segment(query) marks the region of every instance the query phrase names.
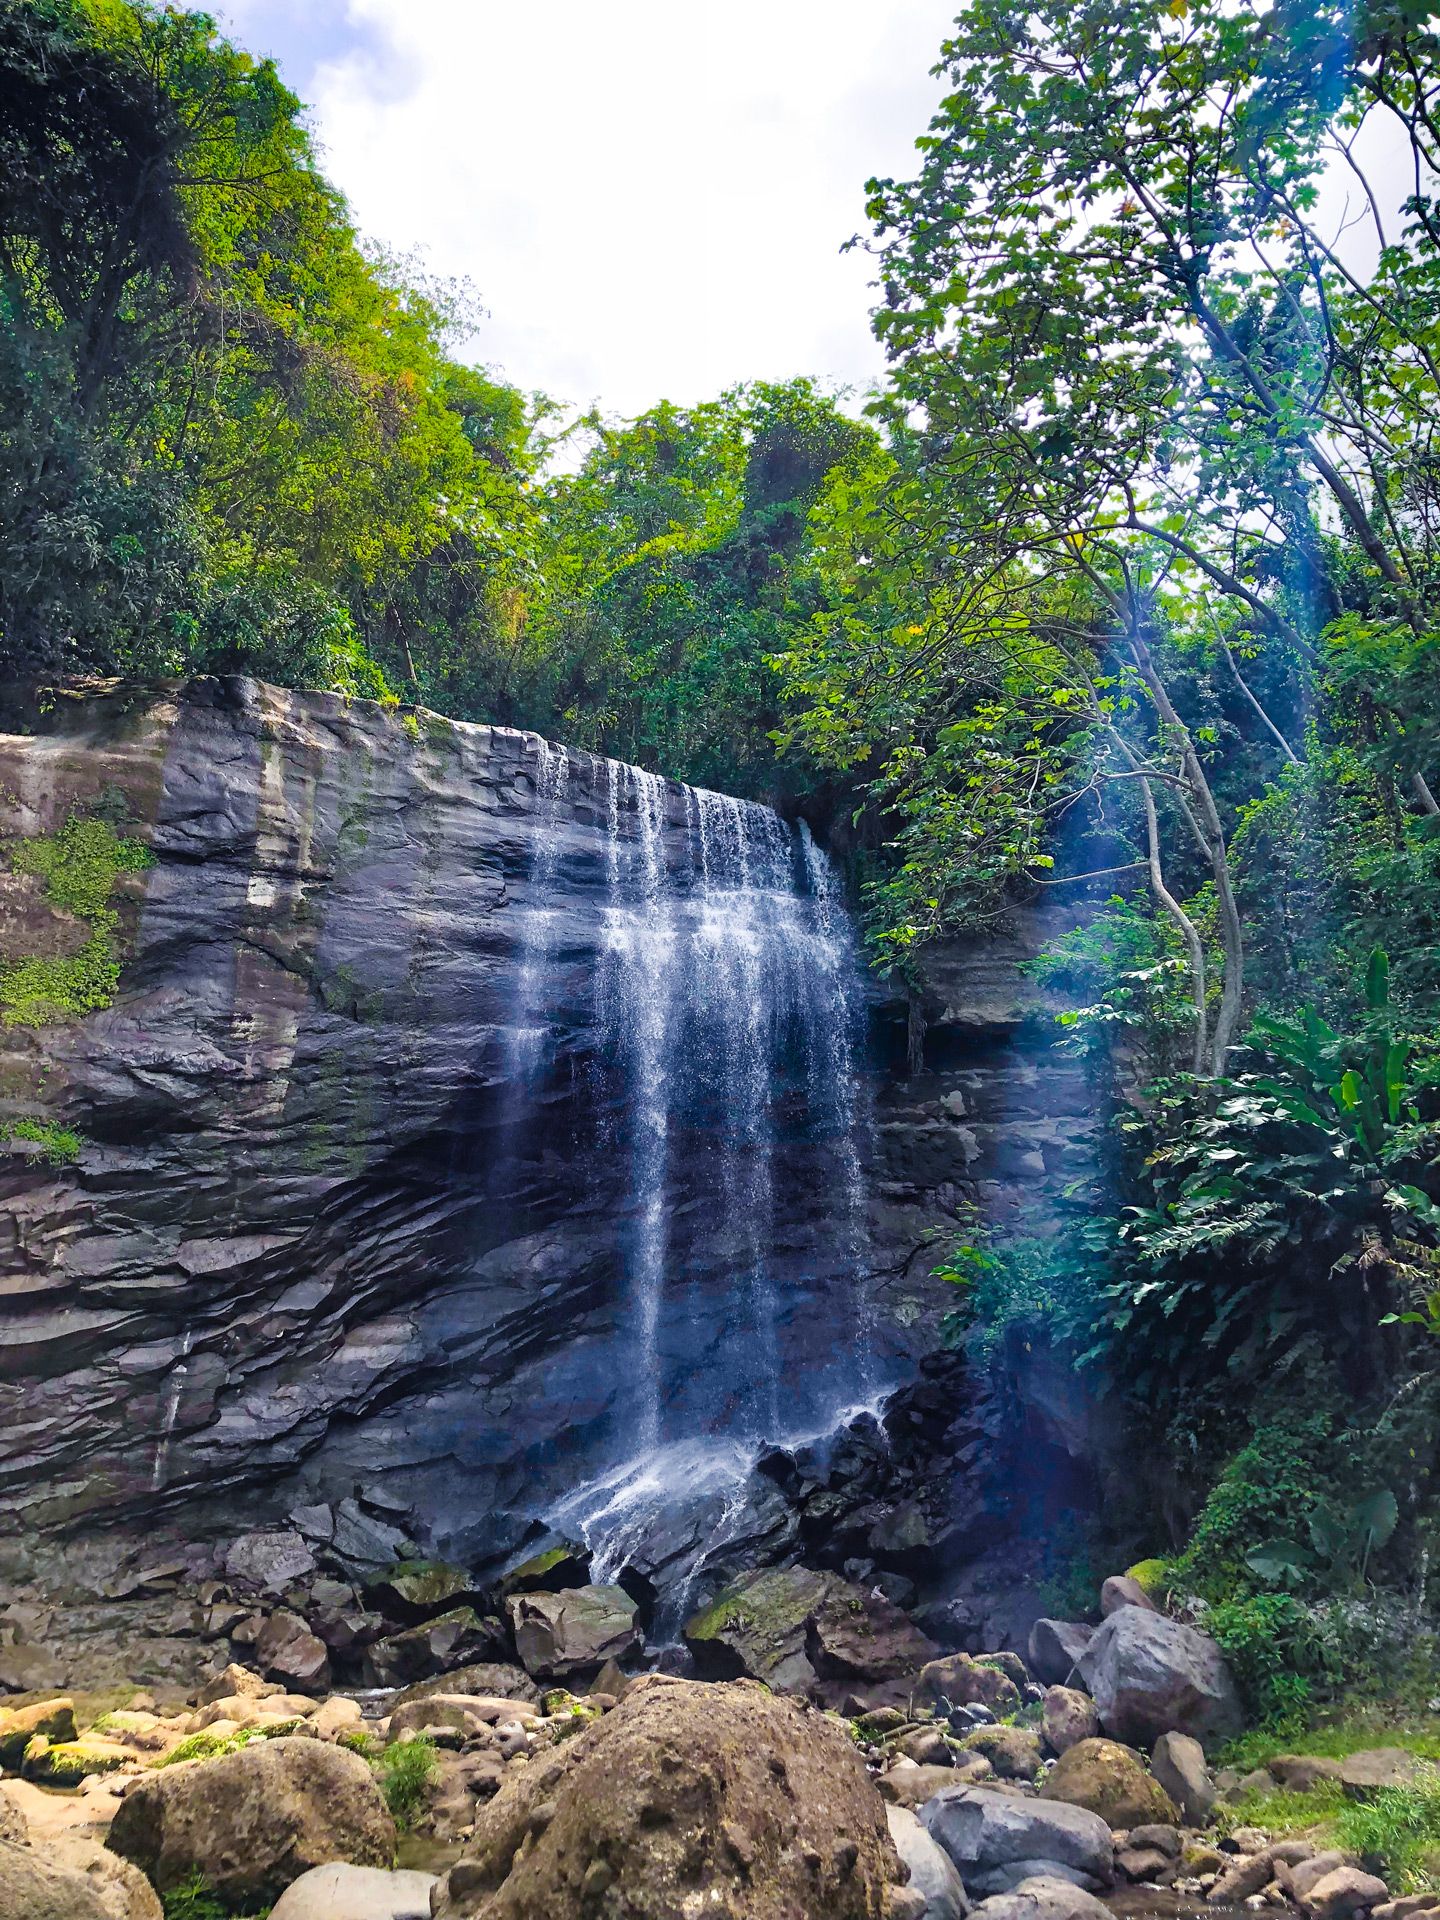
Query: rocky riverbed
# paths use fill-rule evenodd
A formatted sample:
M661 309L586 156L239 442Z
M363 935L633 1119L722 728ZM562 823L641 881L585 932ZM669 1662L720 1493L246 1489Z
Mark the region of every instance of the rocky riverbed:
M392 1630L372 1688L333 1687L330 1648L285 1602L307 1573L289 1539L247 1535L229 1553L228 1626L197 1685L12 1696L0 1715L0 1920L161 1920L204 1895L216 1912L297 1920L667 1920L965 1920L1103 1920L1106 1913L1171 1920L1209 1908L1290 1910L1312 1920L1406 1920L1437 1901L1395 1896L1370 1861L1305 1834L1236 1826L1229 1809L1258 1782L1213 1769L1213 1756L1244 1724L1237 1692L1217 1645L1195 1627L1160 1613L1133 1579L1106 1581L1097 1624L1039 1619L1018 1649L978 1655L944 1648L878 1587L806 1565L752 1570L687 1619L680 1645L648 1648L637 1602L622 1588L588 1584L584 1553L559 1545L484 1594L457 1594L458 1570L399 1562L359 1595ZM1285 1755L1270 1761L1270 1785L1366 1798L1424 1772L1414 1755L1390 1747L1336 1761ZM38 1619L11 1608L0 1631L39 1657Z

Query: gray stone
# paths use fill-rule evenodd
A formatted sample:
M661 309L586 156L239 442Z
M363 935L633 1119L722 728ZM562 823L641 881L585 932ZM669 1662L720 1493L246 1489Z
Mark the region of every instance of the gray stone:
M1100 1595L1100 1607L1102 1616L1107 1618L1122 1606L1133 1605L1152 1612L1160 1611L1155 1603L1139 1583L1128 1575L1115 1575L1109 1577L1103 1582Z
M1163 1732L1184 1732L1204 1743L1218 1743L1240 1731L1244 1718L1237 1689L1219 1647L1209 1636L1158 1613L1127 1605L1117 1609L1100 1627L1079 1661L1083 1682L1094 1697L1103 1727L1113 1738L1149 1749Z
M902 1861L909 1870L909 1884L924 1896L923 1920L964 1920L971 1909L962 1880L953 1863L912 1812L895 1804L887 1807L887 1822L891 1836Z
M1089 1625L1043 1618L1034 1623L1028 1641L1029 1666L1037 1679L1045 1683L1069 1685L1078 1669L1080 1661L1094 1636L1095 1629Z
M1294 1792L1311 1792L1319 1785L1340 1782L1342 1774L1342 1763L1332 1758L1308 1755L1283 1755L1273 1757L1267 1764L1267 1769L1283 1789Z
M1340 1866L1310 1885L1301 1902L1304 1911L1316 1920L1351 1920L1351 1916L1374 1907L1388 1898L1388 1889L1384 1881L1353 1866Z
M1151 1760L1151 1771L1177 1807L1185 1824L1197 1828L1207 1824L1215 1806L1217 1791L1200 1742L1187 1734L1167 1731L1155 1743Z
M643 1644L635 1601L620 1587L591 1586L554 1593L525 1593L511 1596L506 1602L521 1663L534 1678L563 1679L596 1670L608 1660L622 1660Z
M323 1689L329 1682L328 1650L326 1644L310 1631L305 1621L297 1615L281 1610L268 1618L254 1644L255 1656L262 1670L268 1677L301 1687Z
M1411 1785L1434 1770L1407 1749L1390 1747L1366 1750L1348 1755L1340 1763L1339 1779L1346 1796L1357 1799L1370 1799L1382 1788Z
M191 1766L174 1766L140 1778L120 1803L110 1830L107 1846L142 1869L160 1892L169 1892L200 1871L223 1903L237 1910L274 1901L306 1869L336 1861L387 1868L394 1857L395 1829L368 1764L358 1755L318 1738L281 1738L257 1742L235 1753Z
M224 1564L226 1575L232 1581L263 1592L279 1594L293 1582L315 1571L315 1559L301 1534L295 1531L277 1530L250 1534L235 1541L226 1553Z
M432 1874L413 1870L388 1871L345 1864L327 1864L311 1869L290 1885L272 1909L271 1920L430 1920L430 1892L436 1881Z
M1110 1829L1097 1814L1063 1803L1023 1799L988 1788L961 1786L940 1791L919 1810L922 1823L950 1856L972 1896L1010 1890L1028 1875L1015 1872L1022 1865L1031 1873L1058 1870L1063 1878L1075 1878L1092 1891L1108 1886L1113 1878L1113 1843Z
M83 1875L46 1862L31 1848L0 1840L0 1920L114 1920L111 1911Z
M1042 1728L1045 1741L1053 1754L1061 1755L1081 1741L1095 1737L1099 1731L1099 1717L1092 1698L1077 1689L1056 1685L1048 1688L1044 1697Z
M1332 1872L1349 1865L1357 1864L1352 1856L1338 1849L1329 1849L1317 1852L1312 1849L1307 1858L1291 1863L1284 1863L1277 1868L1277 1877L1284 1889L1298 1904L1303 1902L1313 1886Z
M1067 1879L1054 1875L1037 1875L1024 1878L1012 1892L990 1897L972 1910L973 1915L984 1915L984 1920L1111 1920L1110 1909L1093 1895Z

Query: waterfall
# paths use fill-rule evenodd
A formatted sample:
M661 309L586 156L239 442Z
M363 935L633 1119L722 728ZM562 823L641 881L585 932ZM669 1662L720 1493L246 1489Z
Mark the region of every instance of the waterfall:
M597 1134L613 1164L620 1203L613 1229L616 1377L610 1468L561 1499L550 1517L596 1549L595 1578L616 1570L642 1547L657 1515L699 1498L709 1501L708 1546L745 1525L744 1487L763 1448L810 1437L873 1396L876 1374L867 1290L869 1113L862 1073L863 986L852 930L834 868L812 837L764 806L676 783L614 760L586 765L542 745L535 780L535 838L528 852L528 910L519 948L514 1030L525 1035L548 1017L541 981L552 956L560 842L573 814L604 836L589 858L595 892L592 1057L585 1066ZM512 1054L515 1077L534 1083L545 1051L528 1042ZM573 891L580 865L563 875Z

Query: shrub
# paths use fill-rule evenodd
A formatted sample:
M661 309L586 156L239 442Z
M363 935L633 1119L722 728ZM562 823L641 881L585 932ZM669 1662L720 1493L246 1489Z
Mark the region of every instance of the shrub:
M438 1770L435 1743L422 1735L395 1742L388 1746L375 1764L382 1795L399 1828L406 1829L424 1805L430 1783Z
M166 1920L267 1920L271 1909L256 1910L245 1916L235 1916L214 1892L198 1869L178 1886L160 1895L161 1904Z
M1336 1816L1336 1833L1341 1845L1373 1860L1382 1869L1393 1890L1409 1892L1440 1886L1440 1770L1431 1767L1412 1785L1382 1788L1367 1802L1345 1802Z

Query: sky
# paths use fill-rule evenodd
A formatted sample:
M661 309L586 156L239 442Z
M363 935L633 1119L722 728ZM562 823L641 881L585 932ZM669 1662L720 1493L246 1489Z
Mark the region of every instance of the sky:
M277 59L284 79L309 105L324 170L347 196L362 233L439 276L467 278L486 312L462 355L571 405L633 415L663 397L687 405L743 379L804 375L863 390L883 369L868 323L874 263L860 250L841 255L842 242L864 226L864 183L871 175L908 175L942 85L929 74L955 9L944 0L730 0L723 8L680 0L225 0L215 9L242 46Z

